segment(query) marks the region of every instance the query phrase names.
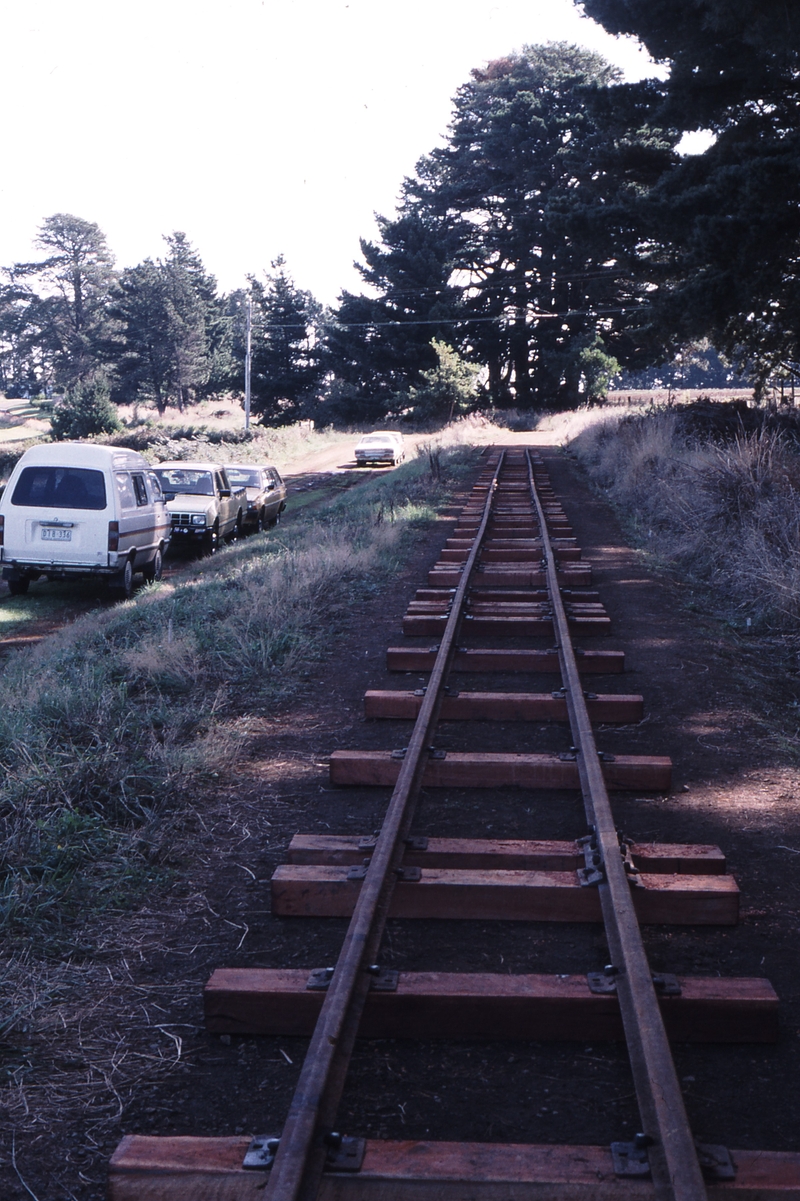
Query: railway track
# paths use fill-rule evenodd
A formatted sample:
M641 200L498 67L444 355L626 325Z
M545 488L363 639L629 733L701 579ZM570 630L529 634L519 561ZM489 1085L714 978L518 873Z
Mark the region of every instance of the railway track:
M490 455L425 586L418 589L402 623L410 644L387 649L389 670L427 674L424 688L367 691L366 717L414 724L405 747L333 752L329 774L334 785L393 789L377 835L296 834L271 884L273 914L297 918L349 917L350 923L337 964L296 969L218 969L204 990L207 1028L220 1033L310 1036L308 1051L283 1129L259 1136L214 1138L129 1136L118 1147L109 1169L111 1201L355 1198L644 1198L696 1199L720 1192L744 1198L800 1197L800 1155L697 1145L686 1113L669 1041L767 1043L777 1039L777 996L764 978L680 977L650 970L641 930L647 924L732 926L738 919L739 893L719 847L630 842L619 829L607 790L669 790L672 765L667 757L605 753L595 743L595 725L641 721L643 697L589 689L624 670L624 652L595 643L611 626L541 460L519 449ZM338 1115L355 1039L369 1037L626 1041L639 1115L639 1131L608 1146L367 1141L340 1127ZM391 971L380 960L387 920L452 919L468 927L474 921L592 923L604 930L609 954L584 974L515 974ZM532 789L582 796L572 838L545 840L431 837L418 833L421 791L504 789L508 807ZM495 749L494 723L558 723L570 733L559 750ZM451 751L435 746L439 723L476 721L482 748ZM459 680L497 676L547 681L547 691L458 689Z

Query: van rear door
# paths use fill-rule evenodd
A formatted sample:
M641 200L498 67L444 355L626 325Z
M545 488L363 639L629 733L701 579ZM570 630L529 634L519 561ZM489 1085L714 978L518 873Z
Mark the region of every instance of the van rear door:
M110 483L104 470L48 464L25 466L14 485L10 498L5 504L5 561L14 560L43 566L104 566L107 562Z

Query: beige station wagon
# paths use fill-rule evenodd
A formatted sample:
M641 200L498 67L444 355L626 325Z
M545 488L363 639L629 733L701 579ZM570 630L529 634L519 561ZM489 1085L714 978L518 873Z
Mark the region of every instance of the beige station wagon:
M232 487L238 488L245 487L247 496L247 507L243 517L243 525L258 531L275 526L286 507L286 487L279 473L275 467L265 464L225 464L225 470Z

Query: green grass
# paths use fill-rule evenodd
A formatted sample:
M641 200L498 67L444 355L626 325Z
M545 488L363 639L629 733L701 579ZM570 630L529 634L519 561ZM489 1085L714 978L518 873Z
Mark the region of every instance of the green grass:
M433 519L474 460L474 452L461 450L441 456L442 479L432 478L427 459L414 460L387 476L374 478L313 513L302 513L276 533L253 536L196 565L190 575L142 589L131 602L93 610L35 648L15 654L4 668L0 734L0 928L24 935L40 950L62 954L78 938L82 922L108 905L129 905L171 871L171 852L184 815L204 786L246 751L245 714L273 714L302 695L306 668L330 653L331 635L365 592L385 587L413 544L413 531Z

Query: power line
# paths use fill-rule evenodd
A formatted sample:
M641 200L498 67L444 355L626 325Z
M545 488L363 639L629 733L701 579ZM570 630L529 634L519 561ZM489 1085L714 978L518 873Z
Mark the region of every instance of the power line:
M517 323L515 319L504 314L494 316L472 317L467 315L460 317L433 319L419 319L355 322L341 323L336 321L300 323L270 323L254 322L254 328L261 330L297 330L306 331L310 328L317 330L340 330L386 328L410 328L418 326L446 326L455 327L479 324L501 324L512 325ZM525 314L526 320L533 322L543 320L565 320L576 317L596 317L627 314L632 306L598 309L570 309L559 312L534 312Z

